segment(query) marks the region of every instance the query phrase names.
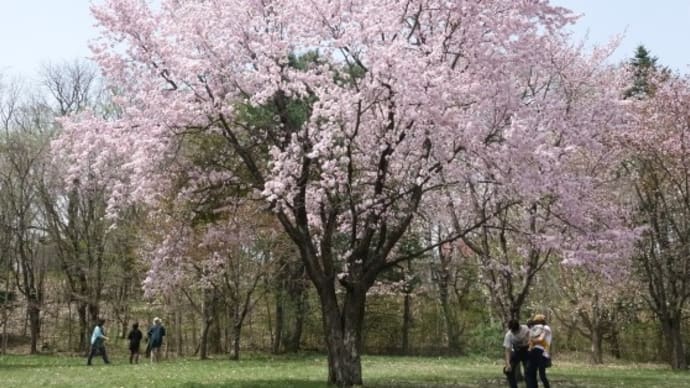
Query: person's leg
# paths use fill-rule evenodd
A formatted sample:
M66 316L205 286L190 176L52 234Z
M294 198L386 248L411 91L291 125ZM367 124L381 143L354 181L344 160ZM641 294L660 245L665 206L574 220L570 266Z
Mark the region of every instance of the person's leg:
M550 383L547 377L546 372L545 363L546 359L542 356L542 362L540 366L538 371L539 373L539 377L543 384L544 388L550 388Z
M134 359L134 350L130 349L129 363L132 364Z
M528 351L527 347L522 347L524 348L520 348L516 354L517 358L516 357L517 378L516 376L518 382L526 380L524 376L527 370L528 356Z
M522 381L526 381L526 377L528 365L528 358L526 353L525 352L525 356L521 361L521 362L517 364L517 368L522 368L522 373L521 377L517 380Z
M92 344L90 347L88 358L87 361L87 365L91 365L92 363L92 359L95 354L95 348Z
M537 373L539 365L538 361L537 356L541 357L541 354L536 352L537 349L533 349L533 350L529 352L527 366L525 374L526 388L538 388L537 377Z
M105 364L109 364L110 363L107 357L106 348L107 347L103 346L101 348L102 357Z
M139 350L137 350L139 349L135 350L134 355L134 359L136 364L138 364L139 358Z

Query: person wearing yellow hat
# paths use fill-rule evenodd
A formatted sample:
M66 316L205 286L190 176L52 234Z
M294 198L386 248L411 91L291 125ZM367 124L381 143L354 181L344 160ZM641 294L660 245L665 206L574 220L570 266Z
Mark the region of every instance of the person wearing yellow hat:
M536 314L531 320L533 324L530 330L530 334L528 360L527 370L525 374L525 379L527 384L527 388L538 388L537 375L537 371L543 384L544 388L550 388L550 384L546 374L546 370L551 364L549 349L552 341L552 331L546 322L546 317L542 314Z

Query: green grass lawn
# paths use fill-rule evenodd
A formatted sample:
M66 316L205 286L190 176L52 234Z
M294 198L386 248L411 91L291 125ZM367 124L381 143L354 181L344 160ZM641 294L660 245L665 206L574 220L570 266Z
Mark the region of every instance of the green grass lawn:
M186 359L170 360L154 365L144 362L138 365L129 365L124 357L115 356L112 365L103 365L101 358L94 360L94 366L86 367L84 358L51 356L0 356L0 387L174 387L303 387L308 388L325 387L326 366L325 357L320 355L283 357L252 356L238 362L219 359L204 361ZM506 387L498 361L474 358L447 358L391 357L368 356L363 360L365 387ZM556 361L549 373L553 388L588 387L690 387L690 372L673 372L659 365L619 364L595 367L583 363Z

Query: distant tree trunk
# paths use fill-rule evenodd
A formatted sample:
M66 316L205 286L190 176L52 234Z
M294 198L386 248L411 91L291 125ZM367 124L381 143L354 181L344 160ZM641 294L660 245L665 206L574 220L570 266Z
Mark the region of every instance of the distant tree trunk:
M210 320L204 320L199 347L199 358L202 360L208 359L208 339L210 326L212 325L212 319Z
M10 279L11 261L8 260L8 266L6 275L5 280L3 307L3 321L2 344L2 355L7 354L8 340L8 332L7 332L9 321L10 300L14 298L10 298Z
M411 306L411 297L409 292L404 293L403 312L402 335L402 352L405 356L409 354L409 333L412 325Z
M602 329L597 325L593 325L591 331L591 362L594 364L603 364L603 346L602 348L603 336Z
M272 337L272 354L279 354L281 351L283 343L282 342L284 327L285 316L284 311L284 297L281 289L276 292L275 305L275 333Z
M609 340L610 345L611 349L611 354L617 359L621 359L621 352L619 339L618 326L614 320L613 326L612 324Z
M292 353L297 353L300 349L301 341L303 333L303 329L305 318L307 311L307 290L304 284L304 270L302 265L298 279L293 279L292 283L288 289L288 310L285 315L284 329L285 329L283 344L285 352Z
M233 347L231 355L231 360L239 360L240 350L241 331L242 327L242 323L237 323L233 325L232 336L232 341Z
M222 338L222 330L221 323L222 321L220 316L217 313L216 316L213 318L209 328L209 334L213 340L209 342L209 352L213 354L224 354L224 348Z
M201 348L200 347L200 343L198 343L198 338L199 338L197 334L198 333L197 328L197 314L192 314L191 317L191 330L193 334L191 338L192 338L192 345L195 350L194 354L196 355L197 349Z
M183 354L183 330L182 313L179 302L175 311L175 321L174 319L175 328L174 328L176 340L176 348L175 350L178 357L181 357Z
M89 351L90 343L89 339L90 337L90 326L87 316L87 307L86 303L80 301L78 304L77 309L79 320L79 351L85 353Z
M305 320L305 315L307 311L307 297L306 290L302 289L296 302L296 308L294 318L294 326L286 343L286 347L285 348L287 352L295 353L300 350L304 324Z
M130 319L129 315L128 298L126 290L122 290L122 287L120 287L120 292L118 296L118 300L114 304L112 311L113 311L119 327L118 331L119 335L118 335L121 340L125 340L129 331L129 323Z
M436 276L436 282L438 289L439 302L442 308L446 331L446 335L448 340L448 350L452 353L461 353L460 336L457 319L451 306L450 295L451 281L452 283L451 263L453 255L453 249L449 250L447 244L438 248L439 265Z
M301 341L303 326L306 310L306 303L305 268L303 263L297 261L291 262L285 257L282 257L278 264L280 269L274 280L277 286L275 292L275 312L276 316L275 321L275 335L273 343L273 353L288 352L293 353L299 351Z
M90 321L93 323L97 322L101 317L99 316L100 312L100 310L98 304L96 304L89 302L88 304L87 302L87 307L89 315Z
M203 323L201 337L199 345L199 356L202 361L208 358L209 348L209 336L216 314L215 292L211 290L204 290L204 298L202 308L202 319ZM221 340L218 337L216 341Z
M446 326L446 332L448 339L448 347L451 352L461 352L460 338L457 319L456 318L453 310L450 304L448 288L446 283L445 286L439 288L439 297L444 319Z
M67 323L68 327L68 338L67 347L70 351L74 351L73 344L74 346L73 339L73 320L72 307L72 303L70 300L67 305L68 309L68 319Z
M30 297L27 302L28 302L27 311L29 319L30 333L31 338L30 347L30 354L38 354L38 341L40 337L40 311L41 313L40 303L38 299L34 297Z

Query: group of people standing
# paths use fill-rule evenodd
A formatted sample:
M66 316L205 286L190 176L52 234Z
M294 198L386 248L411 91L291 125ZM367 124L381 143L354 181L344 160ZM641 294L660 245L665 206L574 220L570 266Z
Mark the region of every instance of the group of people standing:
M146 338L147 345L146 350L146 356L150 358L152 363L160 361L163 338L166 334L165 329L160 318L156 317L153 321L153 325L149 328ZM97 355L101 355L105 364L110 364L107 354L105 344L108 338L105 334L104 326L105 320L99 319L92 333L90 344L90 350L87 361L87 365L92 365L92 358ZM134 323L131 330L128 335L130 356L129 359L130 364L139 362L141 342L143 338L143 334L139 328L138 323Z
M545 388L551 388L545 370L551 366L551 357L549 351L552 340L552 331L546 322L545 315L537 314L524 325L515 320L508 321L508 330L505 335L503 345L505 352L505 361L504 372L511 388L517 388L517 378L520 365L524 367L526 388L538 388L537 373Z

